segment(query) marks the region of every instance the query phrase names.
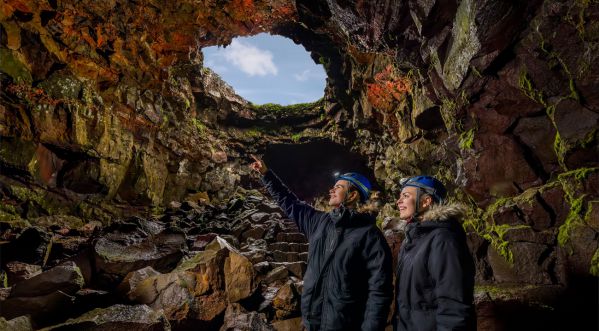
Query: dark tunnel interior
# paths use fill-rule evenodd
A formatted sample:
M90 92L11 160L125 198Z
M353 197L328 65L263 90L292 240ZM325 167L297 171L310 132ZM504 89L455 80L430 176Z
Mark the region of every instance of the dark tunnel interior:
M334 183L334 173L359 172L370 180L374 190L380 190L380 186L376 183L372 169L368 168L366 160L358 154L352 152L346 147L326 139L318 141L300 144L274 144L267 147L263 157L266 165L276 173L300 199L311 202L316 198L327 194L328 190Z

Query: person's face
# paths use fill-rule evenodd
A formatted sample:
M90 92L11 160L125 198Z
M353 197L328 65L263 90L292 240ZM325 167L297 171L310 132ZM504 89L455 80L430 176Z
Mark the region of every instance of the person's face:
M407 219L411 218L414 214L416 210L417 187L407 186L402 189L402 190L397 201L396 200L396 205L400 212L400 219Z
M396 205L400 212L400 218L405 220L410 218L414 216L416 209L417 187L408 186L403 188L397 201L396 200ZM433 200L431 196L427 194L422 194L420 198L419 205L419 209L421 213L428 210L433 204Z
M340 206L344 201L349 189L350 183L345 180L338 180L334 185L329 191L329 195L330 199L329 200L328 205L336 208Z

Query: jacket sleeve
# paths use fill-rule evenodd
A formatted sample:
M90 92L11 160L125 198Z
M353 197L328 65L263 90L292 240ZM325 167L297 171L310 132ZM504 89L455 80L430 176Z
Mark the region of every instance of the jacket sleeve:
M434 292L437 302L437 312L436 316L437 330L467 330L471 329L471 324L474 317L472 301L474 286L474 270L471 263L472 259L467 250L465 243L461 243L454 236L445 233L436 237L430 251L428 262L429 271L432 279L435 285Z
M393 295L392 280L392 261L391 252L382 233L377 228L373 228L370 232L362 254L366 262L368 291L364 317L361 330L384 330L385 328Z
M268 191L288 217L294 221L300 230L309 240L311 236L316 229L320 219L322 218L325 213L315 210L313 207L298 199L296 195L290 191L288 187L284 184L276 174L269 169L266 174L263 176L262 181Z

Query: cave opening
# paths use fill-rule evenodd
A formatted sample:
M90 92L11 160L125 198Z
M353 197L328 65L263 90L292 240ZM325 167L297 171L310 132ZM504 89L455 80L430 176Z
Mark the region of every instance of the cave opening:
M335 181L335 173L357 172L362 174L370 180L374 190L381 190L375 179L373 170L368 167L366 158L357 153L352 152L349 148L326 139L299 144L273 144L268 146L264 152L263 159L269 168L275 172L300 199L312 203L319 197L327 196L328 191Z
M223 80L232 86L236 93L254 104L267 104L271 103L285 105L313 102L323 98L326 82L326 75L323 65L315 63L310 54L302 45L295 44L292 40L286 37L262 33L254 36L234 38L230 44L224 47L213 46L202 49L204 56L204 67L209 68L219 75Z

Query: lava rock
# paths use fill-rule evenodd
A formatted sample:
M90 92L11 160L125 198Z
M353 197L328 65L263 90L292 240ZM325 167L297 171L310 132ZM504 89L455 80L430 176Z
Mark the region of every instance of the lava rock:
M170 324L162 312L155 311L145 305L139 305L131 306L119 304L106 308L95 309L76 318L70 319L64 323L43 329L44 331L77 330L117 330L140 331L171 331Z

